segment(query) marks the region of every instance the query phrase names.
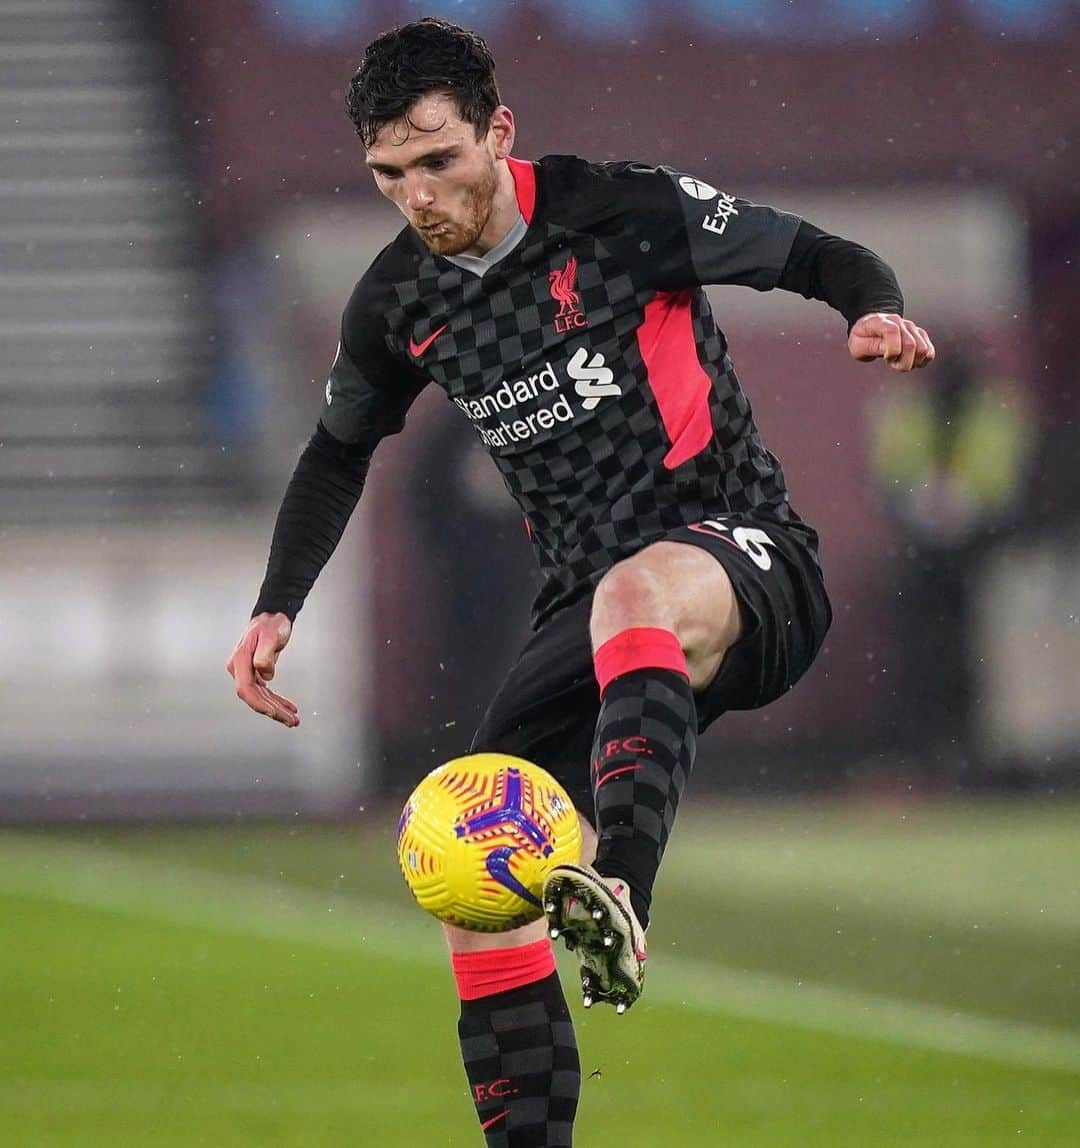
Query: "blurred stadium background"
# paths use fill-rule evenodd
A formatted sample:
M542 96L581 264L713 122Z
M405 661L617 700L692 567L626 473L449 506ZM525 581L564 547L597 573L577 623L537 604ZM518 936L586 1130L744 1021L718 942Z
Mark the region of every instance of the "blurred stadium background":
M409 909L392 864L394 809L421 772L460 751L525 631L533 575L521 522L474 437L439 394L425 394L403 435L380 448L361 509L301 617L278 678L306 718L297 734L256 718L235 701L222 665L254 602L283 485L314 422L349 288L399 225L371 187L341 99L367 39L390 24L436 12L480 29L492 44L524 158L555 151L664 162L868 244L897 267L911 314L938 342L939 364L914 381L846 362L843 321L801 298L720 289L713 301L768 444L783 457L797 507L820 528L837 620L818 665L793 694L759 714L733 716L701 745L692 805L665 869L651 994L624 1025L590 1014L580 1038L588 1071L580 1142L773 1145L1080 1143L1080 550L1077 354L1080 232L1080 5L1073 0L695 0L673 7L632 0L533 3L324 0L0 0L0 897L0 1143L15 1145L475 1144L453 1033L454 1006L436 931Z

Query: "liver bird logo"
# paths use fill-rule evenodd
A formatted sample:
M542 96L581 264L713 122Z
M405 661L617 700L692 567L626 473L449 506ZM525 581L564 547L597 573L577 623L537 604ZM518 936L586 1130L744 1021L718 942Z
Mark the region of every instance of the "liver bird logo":
M551 297L561 305L557 317L558 318L580 313L580 295L575 289L578 264L576 256L571 255L563 268L550 271L548 276Z

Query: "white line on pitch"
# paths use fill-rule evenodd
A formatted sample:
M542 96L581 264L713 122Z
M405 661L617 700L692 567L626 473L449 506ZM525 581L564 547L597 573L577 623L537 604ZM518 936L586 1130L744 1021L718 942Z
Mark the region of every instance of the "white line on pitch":
M19 836L0 837L0 889L88 907L239 934L352 951L428 965L446 966L445 949L438 929L418 915L384 903L322 895L254 878L226 876L123 855L118 852ZM765 974L728 969L722 965L659 954L650 964L650 982L643 1005L668 1005L1027 1066L1080 1073L1080 1037L1066 1031L959 1012L936 1006Z

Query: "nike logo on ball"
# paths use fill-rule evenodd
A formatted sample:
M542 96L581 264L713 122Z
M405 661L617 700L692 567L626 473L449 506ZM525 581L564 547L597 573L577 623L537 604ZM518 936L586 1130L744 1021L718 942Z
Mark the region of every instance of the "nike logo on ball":
M410 354L415 358L421 357L441 333L446 330L447 325L445 323L420 343L410 338L409 346Z

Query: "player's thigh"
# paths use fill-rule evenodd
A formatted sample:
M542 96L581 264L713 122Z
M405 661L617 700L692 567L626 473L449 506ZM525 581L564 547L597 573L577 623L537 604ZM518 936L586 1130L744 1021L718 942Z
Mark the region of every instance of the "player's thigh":
M499 933L479 933L448 924L442 925L450 952L454 953L519 947L540 941L547 937L548 924L545 916L520 928ZM581 862L590 865L596 856L597 836L591 824L579 814L582 836Z
M599 691L594 672L588 630L589 600L585 598L555 615L531 637L501 685L484 716L470 746L470 752L499 752L521 757L545 769L563 785L580 814L589 820L594 816L589 771L593 738L600 705Z
M699 727L704 728L721 713L733 709L752 709L765 705L791 688L811 665L824 640L833 615L816 555L816 533L802 524L787 525L748 515L721 515L671 533L669 540L703 550L724 567L733 588L741 617L739 639L727 650L713 679L697 695Z

